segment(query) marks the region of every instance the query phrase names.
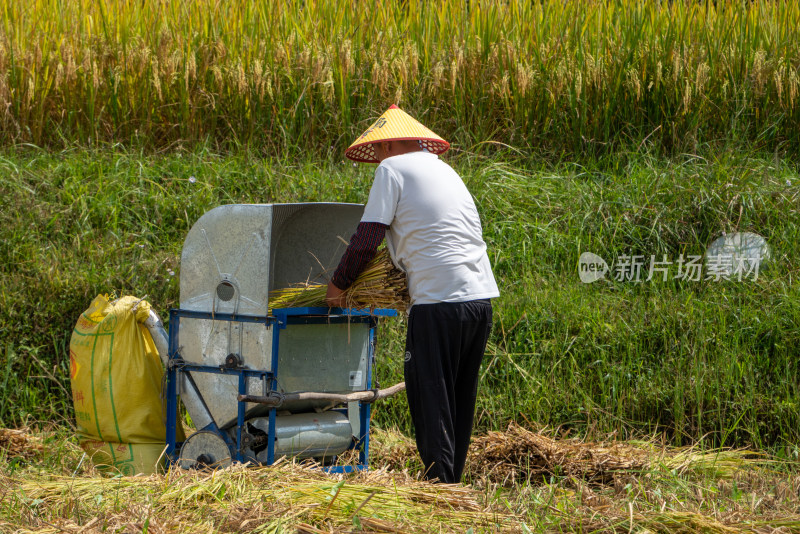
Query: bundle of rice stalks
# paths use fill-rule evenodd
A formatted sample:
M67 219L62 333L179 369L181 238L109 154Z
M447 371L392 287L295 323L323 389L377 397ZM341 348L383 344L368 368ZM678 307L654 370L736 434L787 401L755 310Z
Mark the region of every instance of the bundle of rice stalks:
M4 429L0 428L0 454L4 454L8 458L20 458L28 460L34 458L44 450L39 438L29 434L27 429Z
M390 308L405 312L409 303L408 287L405 273L394 266L388 252L385 247L380 249L345 294L347 308L361 309ZM311 283L302 283L293 287L272 291L270 295L270 308L327 306L325 299L327 285Z
M691 446L672 450L663 454L661 458L653 458L652 467L658 467L681 474L687 471L692 471L696 473L703 473L716 479L730 479L755 459L761 464L769 463L769 460L765 459L764 455L743 449L719 449L707 451L699 450L695 447Z

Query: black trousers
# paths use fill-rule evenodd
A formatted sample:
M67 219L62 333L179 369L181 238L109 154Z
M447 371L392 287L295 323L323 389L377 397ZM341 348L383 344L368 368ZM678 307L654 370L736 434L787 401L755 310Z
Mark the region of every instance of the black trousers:
M466 458L473 425L479 370L491 328L492 316L491 302L487 299L464 302L413 305L408 322L404 371L408 401L415 430L417 447L426 469L426 478L449 483L460 482Z

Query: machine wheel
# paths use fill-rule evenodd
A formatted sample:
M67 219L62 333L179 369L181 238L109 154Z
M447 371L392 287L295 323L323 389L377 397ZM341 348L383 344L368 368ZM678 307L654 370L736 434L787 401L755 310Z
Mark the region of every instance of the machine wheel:
M184 443L181 449L178 464L182 469L218 469L227 467L231 465L232 459L229 447L222 437L210 431L200 431L189 436Z

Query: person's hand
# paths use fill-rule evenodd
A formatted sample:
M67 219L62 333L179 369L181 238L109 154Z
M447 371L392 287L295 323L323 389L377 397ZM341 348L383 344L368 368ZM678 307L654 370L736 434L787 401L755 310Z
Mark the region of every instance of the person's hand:
M345 293L346 291L340 289L332 283L329 283L327 287L326 296L326 301L329 306L334 307L346 307Z

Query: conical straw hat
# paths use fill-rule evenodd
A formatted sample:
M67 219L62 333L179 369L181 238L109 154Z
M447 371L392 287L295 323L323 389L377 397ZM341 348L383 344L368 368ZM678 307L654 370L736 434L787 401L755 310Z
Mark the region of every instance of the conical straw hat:
M450 144L396 106L394 104L370 126L345 152L345 156L355 161L373 163L378 163L372 143L393 140L418 140L423 148L434 154L441 154L450 148Z

